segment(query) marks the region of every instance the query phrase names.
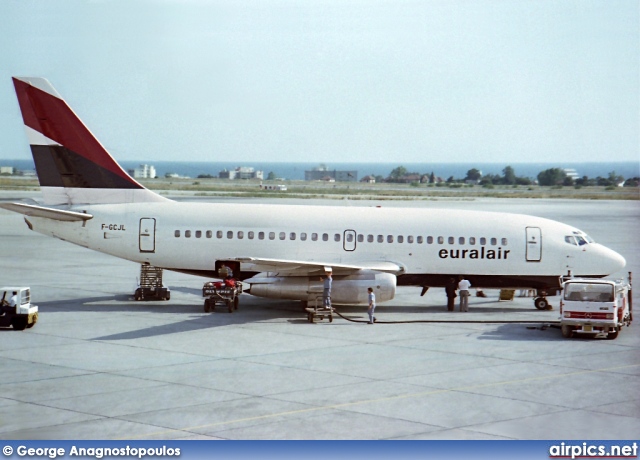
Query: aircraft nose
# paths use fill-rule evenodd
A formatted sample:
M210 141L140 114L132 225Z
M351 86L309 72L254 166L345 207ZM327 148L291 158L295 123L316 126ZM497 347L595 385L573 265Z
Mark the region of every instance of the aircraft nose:
M610 268L607 269L608 274L615 273L623 269L626 265L626 261L624 257L615 251L609 248L603 247L605 251L607 262Z

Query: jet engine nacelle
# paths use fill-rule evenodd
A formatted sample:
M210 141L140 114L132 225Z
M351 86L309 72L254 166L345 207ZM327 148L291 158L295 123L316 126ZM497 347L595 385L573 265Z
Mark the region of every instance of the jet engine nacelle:
M373 288L376 298L376 302L381 302L393 299L395 295L396 283L396 275L369 270L361 270L354 274L345 276L333 276L331 298L332 304L345 304L349 305L362 304L368 304L368 287ZM289 276L285 277L279 276L272 277L265 274L260 274L243 282L250 284L249 293L254 296L315 302L316 297L322 295L323 289L323 282L319 276L309 277Z

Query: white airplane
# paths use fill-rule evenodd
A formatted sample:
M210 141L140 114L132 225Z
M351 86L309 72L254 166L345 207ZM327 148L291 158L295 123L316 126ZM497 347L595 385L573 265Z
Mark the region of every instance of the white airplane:
M472 211L368 207L328 207L260 204L178 203L152 192L130 178L80 120L47 80L40 78L13 78L15 88L43 195L43 204L1 203L0 207L24 214L29 229L117 257L170 270L216 278L219 266L226 263L247 286L251 295L309 302L322 290L320 277L331 267L334 276L332 294L333 304L367 304L367 287L373 287L378 301L392 300L397 286L441 287L462 274L474 287L537 289L536 308L544 309L548 304L545 294L556 294L563 276L602 277L621 270L627 264L621 255L596 242L579 229L555 221L526 215Z

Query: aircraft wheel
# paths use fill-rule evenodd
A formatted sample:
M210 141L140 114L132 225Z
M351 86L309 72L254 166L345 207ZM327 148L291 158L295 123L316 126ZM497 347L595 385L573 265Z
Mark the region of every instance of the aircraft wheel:
M165 300L168 301L170 300L170 293L168 292L165 297Z
M331 323L333 321L333 317L331 314L329 317L329 322Z
M620 330L621 329L617 327L612 331L610 331L607 335L606 339L609 340L613 340L617 338Z
M540 310L544 310L548 309L549 305L548 300L544 297L539 297L534 300L534 304L536 308Z
M561 328L562 336L565 338L572 338L573 336L573 328L570 326L566 325L562 325Z

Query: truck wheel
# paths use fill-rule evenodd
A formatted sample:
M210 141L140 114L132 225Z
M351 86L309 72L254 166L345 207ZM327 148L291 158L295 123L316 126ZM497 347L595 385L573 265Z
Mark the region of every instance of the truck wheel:
M534 304L537 310L544 310L548 309L549 305L548 300L544 297L539 297L534 300Z
M233 302L231 300L227 300L226 303L228 310L229 313L232 313L233 311Z
M32 321L31 323L28 323L26 327L28 328L32 328L36 323L38 319L38 314L37 312L33 314Z
M170 299L170 292L167 292L165 298L166 301L169 301Z
M573 336L573 330L571 326L566 325L562 325L561 328L562 336L565 338L572 338Z
M234 310L237 310L239 305L239 298L236 296L234 299L233 304Z
M608 333L606 339L609 340L613 340L617 338L620 330L620 328L616 327L616 328Z
M205 313L209 313L211 310L210 306L209 299L205 299L204 304L204 311Z
M25 317L14 317L11 322L13 327L13 329L22 331L23 330L27 327L27 318Z

